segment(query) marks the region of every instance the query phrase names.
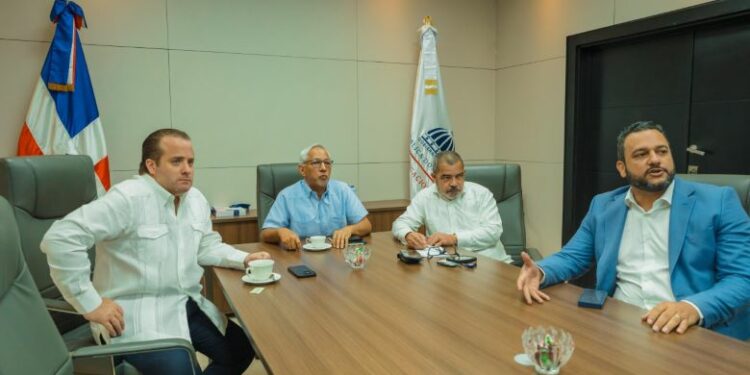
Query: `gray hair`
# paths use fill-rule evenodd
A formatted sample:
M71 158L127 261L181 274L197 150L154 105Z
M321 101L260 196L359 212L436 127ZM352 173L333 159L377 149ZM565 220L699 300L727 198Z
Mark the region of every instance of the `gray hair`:
M627 136L633 133L649 130L655 130L661 133L666 138L666 134L662 126L652 121L638 121L627 126L620 132L617 138L617 161L625 161L624 143Z
M307 160L307 157L311 150L312 150L316 148L320 148L324 150L328 153L328 150L321 144L316 143L309 146L305 148L300 152L299 159L299 165L304 165Z
M432 172L433 174L437 174L439 167L439 163L446 163L449 165L453 165L459 162L463 165L465 165L463 160L461 156L457 152L453 151L442 151L436 154Z

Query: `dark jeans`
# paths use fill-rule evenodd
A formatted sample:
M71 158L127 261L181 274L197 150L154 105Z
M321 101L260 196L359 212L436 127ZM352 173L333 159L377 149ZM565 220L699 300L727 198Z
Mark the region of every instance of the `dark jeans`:
M241 328L230 320L227 327L226 335L222 335L207 316L200 310L195 301L189 299L186 305L187 316L191 340L195 350L206 355L212 361L203 373L199 368L194 369L196 374L240 374L249 366L255 355L251 345ZM191 374L191 363L187 353L181 350L165 351L131 355L121 357L140 371L143 375L158 374Z

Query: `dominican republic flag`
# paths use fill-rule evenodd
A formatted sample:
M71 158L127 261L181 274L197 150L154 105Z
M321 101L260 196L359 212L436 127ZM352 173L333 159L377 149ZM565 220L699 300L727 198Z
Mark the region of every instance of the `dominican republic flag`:
M84 154L92 158L97 179L97 187L100 195L110 187L110 175L105 140L92 86L78 33L85 20L82 8L71 1L55 0L50 16L51 21L57 25L56 30L33 95L18 143L18 155Z
M454 145L452 129L445 102L436 47L437 39L437 31L431 24L430 16L424 18L424 25L419 29L421 46L415 89L411 127L411 139L409 147L410 165L409 177L411 197L424 188L431 186L434 182L431 175L436 154L442 151L454 150Z

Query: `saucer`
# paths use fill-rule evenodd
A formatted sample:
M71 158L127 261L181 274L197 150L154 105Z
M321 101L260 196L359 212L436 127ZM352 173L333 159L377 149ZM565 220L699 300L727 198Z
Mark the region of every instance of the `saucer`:
M321 245L315 245L311 243L307 243L303 245L303 249L310 251L321 251L326 250L331 248L333 246L329 243L325 243Z
M252 279L247 275L242 276L241 280L246 283L250 284L259 285L269 284L277 281L280 280L281 276L279 273L272 273L270 277L266 279L258 281Z

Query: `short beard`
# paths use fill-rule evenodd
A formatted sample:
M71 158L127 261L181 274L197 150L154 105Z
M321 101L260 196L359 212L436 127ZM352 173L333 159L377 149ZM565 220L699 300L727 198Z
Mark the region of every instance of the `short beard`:
M450 189L444 193L441 192L440 195L445 199L450 201L455 199L457 198L459 193L460 193L460 190L458 189L452 190L454 189ZM452 194L453 192L453 197L452 197L448 194Z
M649 183L645 176L638 178L634 177L626 168L626 179L631 186L645 191L652 192L661 192L665 191L672 182L675 175L674 171L669 171L663 168L660 168L667 173L667 177L665 181L657 184ZM648 174L651 169L650 169L645 173Z

